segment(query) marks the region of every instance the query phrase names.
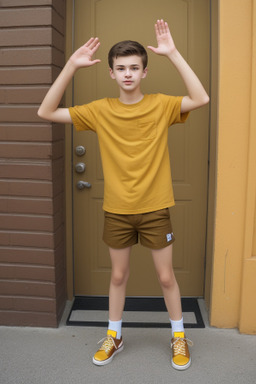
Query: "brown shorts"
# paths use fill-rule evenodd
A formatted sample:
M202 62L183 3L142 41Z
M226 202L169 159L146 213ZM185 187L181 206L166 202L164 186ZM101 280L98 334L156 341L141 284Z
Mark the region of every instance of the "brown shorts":
M165 208L157 211L141 214L137 214L127 215L105 212L105 217L103 235L104 242L111 248L120 249L128 247L138 243L138 238L140 238L140 242L142 245L151 249L161 249L173 243L175 239L173 235L172 225L171 225L169 209Z

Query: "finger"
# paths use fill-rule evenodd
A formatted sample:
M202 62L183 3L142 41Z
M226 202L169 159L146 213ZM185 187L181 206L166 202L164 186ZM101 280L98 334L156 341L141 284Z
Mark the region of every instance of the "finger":
M101 62L101 60L97 59L94 60L89 62L91 63L88 65L92 66L93 65Z
M158 32L160 35L164 33L164 23L162 18L161 20L157 20L157 26Z
M156 53L157 50L158 49L152 46L147 46L148 50L149 49L155 53Z
M156 35L159 35L161 33L160 28L160 20L157 20L157 21L155 25L155 29Z
M92 48L92 52L95 53L98 49L100 45L100 42L96 43L96 45Z
M156 38L161 35L161 30L159 22L159 19L155 25L155 30Z
M92 64L96 64L101 62L101 60L100 59L96 59L92 61Z
M165 32L165 28L163 19L161 19L160 22L160 29L162 34L166 33Z
M94 38L92 36L84 45L84 47L89 47L89 45L93 42Z
M93 39L89 46L88 47L92 50L99 44L99 40L96 36L96 38L93 38Z
M158 25L159 33L162 34L168 33L169 29L167 21L166 23L163 19L159 20L158 21Z
M96 36L96 38L92 37L84 44L84 47L91 49L92 49L98 44L99 40Z
M164 22L165 29L165 33L166 33L170 32L169 27L167 22Z

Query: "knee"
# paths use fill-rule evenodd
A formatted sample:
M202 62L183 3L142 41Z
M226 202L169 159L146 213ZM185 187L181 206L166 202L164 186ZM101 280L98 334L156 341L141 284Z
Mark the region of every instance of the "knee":
M162 287L163 288L170 289L176 286L176 281L175 277L173 273L165 272L164 272L159 275L159 280Z
M120 286L127 283L129 275L129 270L124 270L126 271L112 271L111 278L111 280L112 284L116 286Z

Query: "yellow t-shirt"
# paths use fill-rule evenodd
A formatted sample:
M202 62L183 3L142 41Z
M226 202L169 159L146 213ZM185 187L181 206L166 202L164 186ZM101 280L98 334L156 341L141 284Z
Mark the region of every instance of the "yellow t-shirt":
M109 212L121 214L133 214L150 212L175 205L174 200L168 146L168 127L173 124L183 122L187 119L188 113L184 114L180 113L182 97L177 97L160 94L145 95L141 101L135 104L124 104L115 98L105 98L85 105L68 108L74 125L77 130L92 130L97 133L100 147L104 176L104 198L103 209Z

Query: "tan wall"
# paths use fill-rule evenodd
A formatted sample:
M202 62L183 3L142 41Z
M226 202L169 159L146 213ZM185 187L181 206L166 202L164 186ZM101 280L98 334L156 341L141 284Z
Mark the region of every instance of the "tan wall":
M36 116L38 106L47 90L56 77L64 63L65 0L2 0L0 11L0 37L1 45L0 78L0 245L0 324L9 325L57 326L64 307L66 296L66 287L64 228L64 127L43 122Z
M211 324L218 327L239 327L241 332L256 333L256 309L255 305L256 275L255 238L255 198L256 186L255 181L256 149L256 118L255 114L256 96L255 70L256 20L256 5L254 0L227 0L219 2L219 65L217 134L217 176L215 234L212 275L211 312L210 316Z

